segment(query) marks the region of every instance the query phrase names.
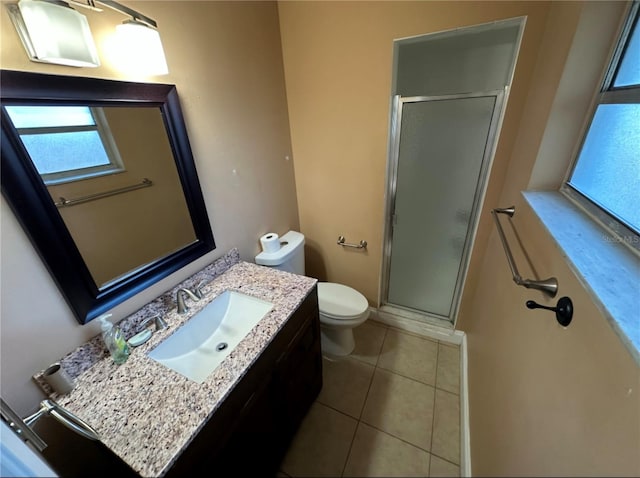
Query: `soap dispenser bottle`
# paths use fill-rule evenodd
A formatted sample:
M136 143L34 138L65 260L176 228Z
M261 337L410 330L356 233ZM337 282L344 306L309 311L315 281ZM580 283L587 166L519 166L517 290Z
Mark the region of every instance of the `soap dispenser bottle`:
M130 355L130 350L120 328L107 320L113 314L104 314L97 318L100 320L103 340L113 359L114 363L119 364L117 365L124 363Z

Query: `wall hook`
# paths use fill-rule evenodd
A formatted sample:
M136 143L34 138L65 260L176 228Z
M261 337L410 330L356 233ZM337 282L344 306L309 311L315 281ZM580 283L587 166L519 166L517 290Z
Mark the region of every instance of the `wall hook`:
M565 296L559 299L556 307L549 307L541 305L532 300L526 301L526 307L530 309L536 309L538 308L553 311L555 312L558 323L565 327L569 325L572 320L573 310L573 306L572 302L570 298Z

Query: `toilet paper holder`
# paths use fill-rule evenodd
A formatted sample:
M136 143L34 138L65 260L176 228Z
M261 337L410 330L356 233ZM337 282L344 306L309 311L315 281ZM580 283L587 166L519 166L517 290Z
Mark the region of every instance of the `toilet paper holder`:
M359 249L366 249L367 247L367 241L363 240L361 240L359 244L348 243L344 242L346 241L344 236L340 235L338 238L337 244L341 246L354 248Z

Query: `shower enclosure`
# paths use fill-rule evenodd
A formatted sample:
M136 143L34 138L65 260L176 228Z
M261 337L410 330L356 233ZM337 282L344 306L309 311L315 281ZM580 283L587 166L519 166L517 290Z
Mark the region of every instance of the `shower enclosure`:
M513 72L524 19L516 19L397 41L395 46L394 87L390 129L385 236L381 292L381 311L405 318L449 326L455 322L474 237Z

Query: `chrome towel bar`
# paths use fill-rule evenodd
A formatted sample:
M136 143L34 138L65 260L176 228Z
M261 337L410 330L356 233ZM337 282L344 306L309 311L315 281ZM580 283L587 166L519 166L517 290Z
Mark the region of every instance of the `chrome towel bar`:
M512 274L513 280L516 284L528 288L537 289L547 293L551 298L556 296L558 288L558 280L554 277L543 280L537 280L523 279L520 275L517 268L503 230L497 215L505 214L512 218L515 212L515 206L507 208L496 208L491 211L496 224L497 228L507 259Z
M111 196L118 194L152 186L153 182L147 178L143 178L141 183L116 189L94 194L72 199L67 199L61 196L59 202L55 202L55 204L58 208L71 206L98 199Z
M32 430L9 406L4 400L0 398L0 416L5 423L20 437L23 442L28 442L41 452L47 447L47 444L41 439L39 435Z
M363 240L361 240L359 244L346 243L345 241L345 237L343 236L339 236L337 243L337 244L345 247L349 247L359 249L366 249L367 247L367 241Z
M90 440L100 441L100 437L94 429L84 421L54 401L49 399L45 399L40 404L39 410L33 414L23 419L23 422L29 427L37 421L43 416L51 416L70 429Z

